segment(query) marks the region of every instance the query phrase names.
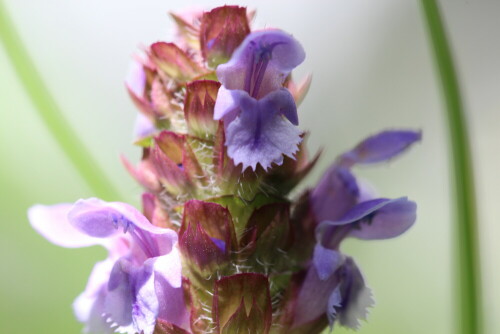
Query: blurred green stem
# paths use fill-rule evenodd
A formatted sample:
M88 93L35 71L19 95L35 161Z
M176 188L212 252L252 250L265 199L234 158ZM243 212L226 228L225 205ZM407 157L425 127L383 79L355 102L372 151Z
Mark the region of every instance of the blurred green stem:
M456 270L457 288L459 296L456 333L473 334L482 334L484 329L482 322L481 276L475 192L471 155L463 103L452 57L439 8L435 0L421 0L437 68L446 106L446 116L448 121L453 164L452 162L455 196L456 236Z
M7 12L6 7L1 0L0 1L0 39L4 46L7 55L11 62L16 73L28 96L38 112L43 121L63 151L94 193L98 196L110 200L115 200L119 198L118 194L103 173L95 161L79 139L74 131L64 117L60 109L51 95L22 43L20 38Z

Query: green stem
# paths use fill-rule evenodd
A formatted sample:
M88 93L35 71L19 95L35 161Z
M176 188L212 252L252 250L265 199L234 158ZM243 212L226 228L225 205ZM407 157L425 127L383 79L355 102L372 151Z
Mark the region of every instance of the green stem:
M118 194L103 173L88 151L79 139L74 131L64 117L60 109L51 95L24 47L18 34L7 12L5 5L0 1L0 40L3 42L6 53L12 64L15 71L29 98L35 107L44 123L68 158L91 189L96 195L110 200L119 198Z
M434 0L421 0L426 20L446 106L452 152L455 197L456 227L456 265L457 285L459 301L459 312L457 316L457 333L472 334L482 334L484 329L482 322L481 304L481 278L478 231L473 172L467 128L465 121L464 108L454 64L439 8Z

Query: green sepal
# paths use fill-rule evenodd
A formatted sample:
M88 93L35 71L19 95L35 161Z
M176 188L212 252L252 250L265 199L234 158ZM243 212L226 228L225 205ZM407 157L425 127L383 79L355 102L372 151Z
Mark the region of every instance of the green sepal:
M230 276L224 277L215 283L213 302L212 315L216 325L216 332L226 334L233 333L248 332L246 328L251 329L250 333L261 334L268 334L270 329L272 320L272 310L271 299L268 280L265 275L254 273L243 273Z
M157 319L155 328L153 334L190 334L189 332L173 324L161 319Z
M244 234L248 221L255 209L259 208L264 205L272 203L283 202L283 199L276 197L269 196L259 193L253 200L247 201L237 196L231 195L209 198L207 201L219 204L228 209L231 214L238 242Z

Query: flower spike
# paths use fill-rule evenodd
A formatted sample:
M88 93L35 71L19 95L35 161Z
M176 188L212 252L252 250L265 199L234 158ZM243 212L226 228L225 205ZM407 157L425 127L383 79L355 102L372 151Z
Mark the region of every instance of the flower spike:
M409 230L416 220L416 203L404 197L389 199L376 196L374 191L356 178L354 168L358 165L369 165L390 160L404 152L421 138L421 132L409 130L389 130L369 137L336 159L316 185L295 197L296 186L308 175L320 157L319 153L309 159L306 144L307 133L300 130L297 108L309 89L311 76L297 84L292 78L292 70L305 60L305 51L293 35L277 29L254 30L250 24L255 13L238 6L223 6L206 11L198 9L170 15L176 23L175 42L158 41L147 48L134 62L125 84L130 96L139 111L134 132L134 143L143 153L137 165L122 157L125 167L142 188L142 212L126 203L108 202L95 198L51 206L34 205L27 214L34 229L56 245L71 248L99 245L107 249L107 257L94 266L86 287L73 304L76 317L89 333L196 334L271 333L319 334L329 325L357 329L373 303L372 295L359 268L352 258L342 252L342 242L349 236L367 241L394 238Z

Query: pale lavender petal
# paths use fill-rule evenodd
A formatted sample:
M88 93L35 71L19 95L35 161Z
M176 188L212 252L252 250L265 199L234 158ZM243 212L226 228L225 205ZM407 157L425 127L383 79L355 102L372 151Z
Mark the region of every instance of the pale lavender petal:
M357 181L359 189L359 193L358 202L359 203L372 200L377 198L381 196L378 195L377 189L370 183L366 180L357 178Z
M259 98L266 95L270 92L280 88L288 74L305 59L305 54L302 47L291 35L279 30L265 30L250 33L235 51L229 62L218 66L217 71L218 78L227 89L234 90L245 90L253 96ZM259 69L265 70L259 76Z
M361 239L369 240L384 239L392 238L400 235L409 229L413 225L416 220L416 203L405 198L400 198L389 203L377 210L371 219L369 223L363 223L359 225L359 228L353 229L350 233L351 236Z
M121 259L115 263L115 264L110 275L107 287L108 291L105 300L105 313L113 327L117 327L121 332L132 333L136 333L133 324L132 311L136 296L135 295L133 289L133 283L134 275L133 271L137 270L127 259Z
M147 117L144 114L140 113L136 116L136 119L134 125L133 135L135 140L139 140L145 138L150 137L157 133L157 130L153 122Z
M82 233L71 225L68 220L68 213L73 205L71 204L58 204L56 205L47 206L41 205L35 205L28 210L28 217L32 227L45 238L56 245L64 247L73 248L84 247L103 244L102 239L94 238Z
M343 270L340 286L340 293L342 297L341 306L337 309L338 315L337 317L339 322L342 326L354 329L359 329L360 325L359 319L366 320L368 313L368 308L372 307L374 303L371 290L366 285L363 277L359 269L351 258L347 258L346 261L340 270Z
M135 285L131 288L136 292L135 299L132 310L132 315L134 326L137 332L141 332L144 334L151 334L153 333L159 311L159 301L156 294L154 269L155 263L157 258L151 258L146 261L141 268L134 273L133 284Z
M329 278L342 263L342 255L338 251L330 249L324 247L319 243L314 247L313 262L314 266L317 271L318 277L323 281Z
M310 202L312 206L315 217L318 222L326 221L335 221L339 219L358 202L359 190L357 182L349 169L333 165L324 175L311 193Z
M364 140L360 143L352 150L342 155L341 160L344 164L351 165L356 163L365 164L375 163L388 160L400 154L416 142L421 140L421 132L406 130L393 130L389 131L385 131L370 137Z
M187 325L188 313L184 303L184 296L182 288L181 259L176 247L170 253L162 256L148 259L140 266L135 265L127 259L121 259L115 264L108 283L108 294L106 298L106 312L112 322L122 331L129 333L142 332L146 334L152 334L158 317L182 327Z
M176 233L171 230L157 227L153 225L136 209L130 205L118 202L105 202L96 198L79 200L69 212L68 218L72 225L82 232L94 237L100 238L104 238L113 236L123 232L127 232L136 228L154 234L170 234L174 241L176 237Z
M166 321L174 324L182 328L189 329L189 312L185 305L184 294L182 287L182 269L180 255L178 250L175 246L169 254L157 258L154 265L155 279L155 289L159 304L158 317Z
M114 262L109 257L108 259L97 263L93 269L84 292L79 295L73 303L73 307L76 318L81 322L85 324L84 331L90 333L110 333L114 332L111 328L104 315L105 311L105 299L107 292L107 284Z
M146 84L146 74L144 70L143 66L138 60L133 60L130 64L129 70L125 82L126 86L138 97L143 97Z
M240 110L240 100L248 96L248 93L242 90L229 90L222 86L218 89L218 93L214 108L214 119L219 120L224 119L226 125L233 121L235 117L239 114Z

